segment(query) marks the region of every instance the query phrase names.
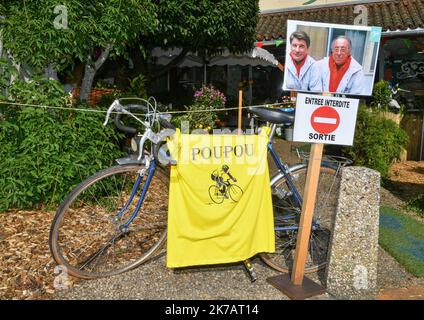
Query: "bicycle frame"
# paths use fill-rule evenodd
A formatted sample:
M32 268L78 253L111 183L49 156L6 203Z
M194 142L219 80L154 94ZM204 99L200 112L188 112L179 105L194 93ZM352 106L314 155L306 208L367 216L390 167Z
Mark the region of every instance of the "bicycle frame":
M277 125L272 123L267 146L268 151L271 155L272 159L279 170L284 176L287 184L289 188L293 194L294 199L297 205L301 208L303 200L292 179L289 168L286 163L284 164L275 150L274 150L272 142L273 137L274 137ZM275 227L275 231L281 231L298 230L298 225L293 227ZM289 215L285 216L278 217L282 220L290 220L296 217L295 215ZM313 219L312 224L313 228L319 225Z
M271 127L271 132L269 136L269 140L267 145L268 151L271 155L274 162L279 170L285 177L289 187L292 191L294 194L294 198L296 202L297 205L301 206L303 201L301 196L295 186L292 179L287 165L283 164L283 163L278 155L274 149L273 150L272 140L274 136L276 128L276 126L274 123Z
M146 180L142 188L140 197L132 215L125 224L121 225L120 227L122 231L125 231L137 215L140 209L146 195L147 191L149 187L157 166L156 161L153 157L147 166L148 174ZM130 197L127 202L122 209L118 212L116 216L116 220L123 215L126 210L127 210L138 190L144 175L140 173L135 183L131 193Z

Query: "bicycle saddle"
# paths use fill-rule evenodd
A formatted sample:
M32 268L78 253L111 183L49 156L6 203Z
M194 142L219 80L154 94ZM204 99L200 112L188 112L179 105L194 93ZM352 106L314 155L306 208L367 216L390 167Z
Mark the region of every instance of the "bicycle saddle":
M269 108L261 107L249 107L249 111L253 113L258 116L261 120L264 120L271 123L278 124L293 124L295 118L293 113L290 113L282 111L278 109Z

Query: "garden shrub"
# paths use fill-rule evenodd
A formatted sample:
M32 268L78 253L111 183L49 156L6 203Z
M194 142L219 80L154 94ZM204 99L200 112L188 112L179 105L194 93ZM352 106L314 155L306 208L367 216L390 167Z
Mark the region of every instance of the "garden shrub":
M392 98L392 94L390 86L388 82L384 80L379 80L374 86L372 96L371 106L379 109L382 111L388 111L388 107L390 102Z
M352 147L343 148L343 152L354 161L356 165L369 167L379 172L384 179L387 176L390 164L397 158L399 158L402 151L408 142L408 137L405 131L397 125L394 121L384 118L381 113L369 111L365 105L359 106L355 132L354 143Z
M102 168L113 165L114 159L122 155L117 143L120 136L111 124L103 128L104 113L28 107L19 107L11 105L2 105L0 111L3 115L3 119L0 123L0 191L0 212L13 208L31 208L42 205L53 205L59 202L82 180ZM27 83L18 81L14 83L10 89L11 99L16 102L28 104L46 105L54 107L71 107L70 98L66 95L58 82L39 79ZM82 104L79 108L89 108Z

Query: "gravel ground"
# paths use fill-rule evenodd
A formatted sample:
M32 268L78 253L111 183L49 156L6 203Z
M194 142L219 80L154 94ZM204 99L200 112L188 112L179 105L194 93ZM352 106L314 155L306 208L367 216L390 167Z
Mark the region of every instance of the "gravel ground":
M157 258L127 273L107 278L80 282L67 290L56 291L54 299L61 300L75 299L82 300L99 300L112 299L125 300L129 299L189 300L195 299L208 300L288 300L287 296L266 282L266 278L280 274L263 264L259 258L255 258L252 263L258 277L257 281L252 284L242 264L235 264L213 267L197 267L174 270L165 268L165 255L163 251ZM424 285L424 279L416 278L408 273L388 254L380 247L378 258L378 286L381 292L385 289L392 288L401 288ZM323 278L323 274L314 273L307 276L319 284ZM326 294L309 299L326 300L332 300L331 295Z
M257 257L251 262L258 276L257 282L252 283L242 264L232 264L213 267L196 267L172 270L165 267L165 254L161 253L158 258L145 264L134 270L114 277L88 281L79 284L69 290L58 292L54 299L101 299L144 299L179 300L183 299L220 300L266 300L270 299L277 300L287 300L288 298L278 290L266 282L266 278L279 274L261 262ZM317 299L329 298L328 294L314 298ZM317 275L315 274L310 278L317 279Z

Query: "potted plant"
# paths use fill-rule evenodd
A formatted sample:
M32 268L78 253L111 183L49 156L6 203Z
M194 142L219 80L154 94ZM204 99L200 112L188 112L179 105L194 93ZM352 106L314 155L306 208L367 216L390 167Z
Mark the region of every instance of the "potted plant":
M211 86L204 86L199 90L194 93L194 101L190 106L186 106L187 114L177 118L175 121L179 122L182 121L189 121L190 129L203 129L209 132L216 126L216 121L218 120L217 109L221 109L225 107L226 102L226 98L224 94L210 85Z

